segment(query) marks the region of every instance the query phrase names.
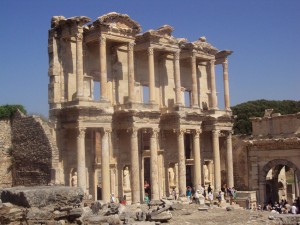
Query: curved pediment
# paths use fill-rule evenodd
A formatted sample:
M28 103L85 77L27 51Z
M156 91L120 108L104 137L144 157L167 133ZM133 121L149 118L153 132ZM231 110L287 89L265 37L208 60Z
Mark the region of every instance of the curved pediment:
M141 28L140 24L133 20L126 14L122 14L114 12L110 12L112 13L109 13L97 18L97 20L93 24L97 26L102 25L110 27L112 29L117 29L117 30L130 32L137 33L141 32Z

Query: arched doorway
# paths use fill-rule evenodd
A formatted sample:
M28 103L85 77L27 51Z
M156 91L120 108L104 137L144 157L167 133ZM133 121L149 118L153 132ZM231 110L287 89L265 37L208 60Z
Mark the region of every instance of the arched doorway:
M260 172L259 177L259 202L262 204L279 202L283 199L288 201L290 205L299 194L299 187L298 182L300 177L300 173L298 169L294 164L287 160L281 159L276 159L278 160L273 160L267 163Z

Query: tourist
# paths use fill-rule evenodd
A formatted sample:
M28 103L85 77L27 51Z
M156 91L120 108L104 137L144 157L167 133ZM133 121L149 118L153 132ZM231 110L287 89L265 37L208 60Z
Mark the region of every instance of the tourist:
M115 197L113 192L110 197L110 203L115 203Z
M194 195L195 202L196 204L200 204L199 198L201 193L200 190L197 190Z
M222 195L222 191L219 191L217 197L216 197L218 201L218 206L221 207Z
M212 188L210 192L208 192L208 198L210 202L210 206L211 205L213 201L213 197Z
M171 194L172 195L174 200L177 200L177 195L176 190L177 189L173 188Z
M291 213L293 214L297 214L297 210L296 203L293 203L293 204L291 208Z
M148 205L149 203L149 197L148 193L145 193L144 199L144 203Z
M192 190L192 189L189 185L187 188L186 194L188 202L191 202Z
M207 190L209 194L209 192L212 192L212 187L211 189L210 183Z
M126 201L126 195L124 195L120 202L122 205L126 205L127 204Z

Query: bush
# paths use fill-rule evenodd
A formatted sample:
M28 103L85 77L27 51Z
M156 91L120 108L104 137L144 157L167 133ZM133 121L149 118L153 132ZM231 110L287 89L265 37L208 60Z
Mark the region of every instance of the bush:
M26 114L26 112L25 108L21 105L4 105L0 106L0 119L7 118L11 118L17 110L18 109L25 114Z

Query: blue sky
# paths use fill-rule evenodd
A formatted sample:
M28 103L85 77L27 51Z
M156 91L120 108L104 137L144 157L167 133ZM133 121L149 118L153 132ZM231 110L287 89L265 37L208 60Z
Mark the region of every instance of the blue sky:
M29 113L48 115L48 95L47 91L48 81L48 55L47 51L48 33L51 17L55 15L62 15L66 17L85 15L94 20L99 16L113 11L126 14L141 24L143 31L150 29L155 29L166 23L175 28L173 34L176 37L185 37L191 42L202 36L206 36L207 40L220 50L229 49L235 51L229 59L229 74L231 105L235 105L246 101L259 99L280 100L300 100L300 25L300 0L294 0L205 0L189 0L183 1L153 0L149 1L137 0L52 0L45 1L37 0L16 1L7 0L0 0L0 25L1 29L0 38L0 105L7 104L23 104ZM221 69L217 68L217 86L219 93L219 100L221 108L223 103L223 90L221 80Z

